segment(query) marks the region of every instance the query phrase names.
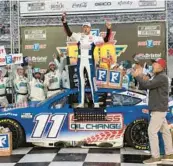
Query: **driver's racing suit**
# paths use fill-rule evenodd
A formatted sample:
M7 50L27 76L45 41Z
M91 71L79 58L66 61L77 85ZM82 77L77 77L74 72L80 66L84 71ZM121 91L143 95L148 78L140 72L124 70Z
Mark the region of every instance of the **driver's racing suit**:
M94 55L93 55L96 44L99 44L110 41L109 40L110 34L111 34L111 30L109 29L107 29L107 33L105 38L98 36L93 36L92 34L86 35L82 33L72 33L69 28L67 23L63 23L63 25L68 37L72 37L74 39L78 42L78 60L77 64L78 68L79 84L79 103L82 105L84 105L85 84L84 71L85 67L88 74L89 83L90 83L91 90L93 101L93 102L96 106L98 103L98 97L96 93L94 92L97 90L94 78L95 78L95 68Z

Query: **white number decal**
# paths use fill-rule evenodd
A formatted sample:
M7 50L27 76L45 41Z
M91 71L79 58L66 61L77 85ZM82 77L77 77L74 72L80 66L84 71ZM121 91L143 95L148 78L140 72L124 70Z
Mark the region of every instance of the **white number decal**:
M34 127L33 131L31 135L32 138L41 138L45 132L45 130L49 123L51 123L48 129L47 134L47 138L56 138L61 128L63 123L66 116L66 114L57 114L53 115L49 114L39 114L35 119L36 123Z
M52 126L51 126L47 136L49 138L56 138L61 127L62 123L64 119L64 116L66 115L54 115L51 117L51 121L53 121L52 124Z

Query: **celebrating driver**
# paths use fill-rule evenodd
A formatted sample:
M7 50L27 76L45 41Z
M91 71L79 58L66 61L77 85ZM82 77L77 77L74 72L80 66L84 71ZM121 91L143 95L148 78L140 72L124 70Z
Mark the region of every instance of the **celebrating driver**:
M73 39L77 42L78 42L78 62L77 62L79 81L79 103L78 107L84 107L84 97L85 87L84 68L87 71L90 85L91 89L92 96L94 105L94 107L99 107L98 101L98 97L96 93L95 94L96 89L95 80L95 69L94 56L93 54L96 44L100 44L106 42L108 42L111 32L111 24L106 22L107 32L105 39L99 36L93 36L91 33L91 24L89 23L84 23L82 27L83 29L83 33L75 33L70 30L66 20L66 14L63 14L62 16L62 20L64 28L67 34L67 36Z

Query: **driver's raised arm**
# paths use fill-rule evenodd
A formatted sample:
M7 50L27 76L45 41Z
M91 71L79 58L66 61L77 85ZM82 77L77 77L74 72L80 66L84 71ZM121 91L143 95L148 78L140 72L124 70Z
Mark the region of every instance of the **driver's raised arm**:
M66 16L65 12L64 14L63 12L61 20L63 24L65 31L68 37L71 37L72 35L72 33L67 23Z
M95 43L94 41L95 44L100 43L104 43L105 41L105 43L108 42L109 42L111 35L112 30L111 29L111 23L107 22L106 21L107 32L105 37L104 38L100 36L96 38Z
M107 27L107 32L105 37L103 39L105 43L109 41L111 34L111 29L108 29Z
M110 22L106 22L107 31L106 36L102 39L104 39L104 42L108 42L110 40L111 32L111 28L112 26Z
M68 37L72 37L77 41L81 40L80 39L80 34L79 34L72 32L71 31L68 25L66 18L66 14L64 13L62 16L61 20L63 24L64 29Z

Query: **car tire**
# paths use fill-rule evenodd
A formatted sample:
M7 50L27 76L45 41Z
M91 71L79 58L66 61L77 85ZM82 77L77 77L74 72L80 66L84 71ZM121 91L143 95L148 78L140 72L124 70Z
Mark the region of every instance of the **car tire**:
M137 149L143 150L147 150L149 149L149 145L148 132L147 133L148 127L148 121L144 119L138 119L140 120L136 120L130 124L127 128L125 132L125 140L128 146L130 146Z
M11 119L0 119L0 126L2 126L6 128L9 128L12 133L12 141L13 149L15 149L21 146L25 141L25 136L23 128L15 121Z

